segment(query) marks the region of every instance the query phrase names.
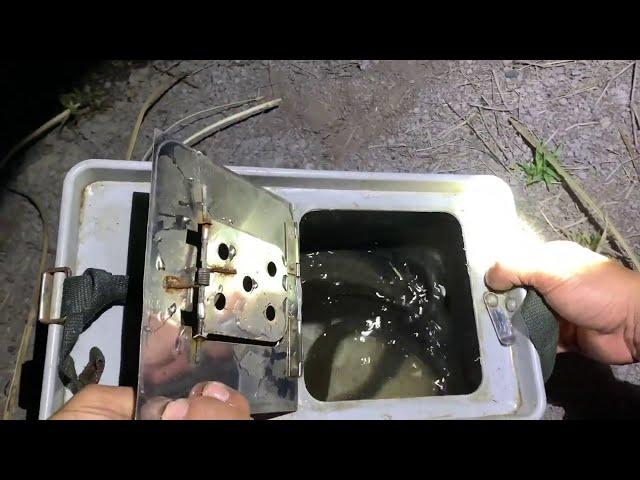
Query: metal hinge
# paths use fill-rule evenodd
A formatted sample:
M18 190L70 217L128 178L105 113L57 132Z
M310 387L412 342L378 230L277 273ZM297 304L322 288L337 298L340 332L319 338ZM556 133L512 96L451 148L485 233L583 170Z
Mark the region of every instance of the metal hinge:
M517 306L512 298L505 299L493 292L484 292L483 299L491 320L499 340L502 345L509 346L515 342L515 337L511 317Z
M39 300L38 317L38 321L44 324L62 324L66 319L65 317L59 318L50 318L51 303L52 287L53 279L56 273L65 273L65 279L72 275L72 270L68 267L58 267L56 268L49 269L42 273Z

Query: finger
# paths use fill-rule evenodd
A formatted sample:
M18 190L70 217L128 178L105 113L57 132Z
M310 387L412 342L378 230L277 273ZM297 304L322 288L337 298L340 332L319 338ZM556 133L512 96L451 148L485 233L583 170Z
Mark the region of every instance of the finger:
M529 270L523 265L505 264L497 261L485 274L485 282L487 286L493 290L500 291L508 290L516 286L520 286L529 285L527 284Z
M250 420L249 409L241 406L231 405L230 403L224 402L212 397L200 396L202 397L192 397L189 401L189 408L184 418L188 420Z
M142 405L140 413L140 419L145 420L157 420L161 419L162 415L165 410L167 405L171 402L170 398L160 396L151 398Z
M567 241L552 241L515 253L496 262L487 272L485 276L485 281L488 287L499 291L507 290L516 286L531 286L543 294L551 290L558 284L578 274L590 270L607 262L606 258L576 243Z
M213 381L214 382L202 382L193 387L190 393L190 397L199 396L211 397L239 408L249 414L250 410L249 404L245 397L236 390L233 389L222 383Z
M179 399L167 404L161 418L167 420L190 419L250 419L250 409L248 401L237 391L219 382L201 382L194 386L191 391L188 399Z
M57 413L51 419L80 418L87 418L132 419L134 415L135 405L135 395L133 389L129 387L118 387L92 384L87 386L82 389Z
M135 406L135 393L131 387L120 387L92 384L83 388L74 398L81 402L86 406L90 406L110 412L119 417L127 419L133 418Z
M243 420L250 419L249 412L241 407L235 406L211 397L198 396L187 399L179 399L169 403L166 407L161 417L164 420Z

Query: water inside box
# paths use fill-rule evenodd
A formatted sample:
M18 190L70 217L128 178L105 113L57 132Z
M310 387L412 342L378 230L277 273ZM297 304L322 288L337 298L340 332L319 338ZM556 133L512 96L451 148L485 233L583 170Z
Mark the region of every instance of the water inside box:
M304 379L307 390L316 399L322 401L338 401L470 394L476 390L482 380L478 342L461 227L454 215L437 212L412 212L320 210L306 213L300 221L302 301L302 325L304 356Z

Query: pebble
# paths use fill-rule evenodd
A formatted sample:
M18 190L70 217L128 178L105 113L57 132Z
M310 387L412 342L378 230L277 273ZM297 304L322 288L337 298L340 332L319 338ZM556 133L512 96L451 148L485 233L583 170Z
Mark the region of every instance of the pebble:
M505 70L505 77L511 79L515 79L519 76L519 72L513 69L509 69Z

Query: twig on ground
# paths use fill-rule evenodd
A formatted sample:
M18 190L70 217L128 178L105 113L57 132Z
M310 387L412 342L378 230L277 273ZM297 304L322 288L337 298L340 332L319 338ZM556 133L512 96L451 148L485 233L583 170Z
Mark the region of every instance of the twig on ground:
M605 223L604 228L595 250L596 253L600 253L606 241L607 236L608 220L608 219L605 215Z
M158 66L154 64L153 67L153 68L161 73L167 73L169 72L182 63L182 61L181 60L173 63L168 67L164 69L163 69Z
M211 107L206 109L195 112L180 119L172 124L164 130L164 134L165 133L179 125L196 116L206 113L214 113L228 109L244 105L249 103L257 102L265 98L260 96L252 98Z
M42 135L58 125L64 124L70 117L72 113L72 109L68 108L62 112L49 120L25 137L13 147L9 151L0 162L0 170L2 170L13 156L25 146L38 138ZM73 106L76 108L80 107L80 103Z
M548 197L540 201L540 204L543 205L549 202L553 202L551 201L557 202L557 201L562 194L562 192L559 192L558 194Z
M575 128L579 127L590 126L599 124L599 122L585 122L581 123L577 123L570 126L565 129L564 129L563 133L566 133ZM546 146L555 136L559 131L561 129L557 128L554 132L543 144L543 146Z
M479 157L478 159L493 175L498 176L496 172L491 167L491 166L486 163L482 158L483 157ZM470 146L462 145L461 148L465 148L471 150L473 150L479 152L484 155L488 154L487 153L487 152L481 149Z
M586 170L592 168L592 166L588 165L581 166L579 165L569 165L565 166L565 169L570 170Z
M632 115L632 130L634 133L634 145L637 151L640 152L640 149L638 148L637 137L637 128L640 128L640 117L635 107L635 105L631 105L630 108Z
M565 133L575 128L580 127L590 126L594 125L598 125L600 123L595 121L593 122L587 122L577 123L572 125L568 127L564 130Z
M468 119L465 123L466 123L473 132L481 141L488 150L492 157L511 175L511 173L506 165L493 150L486 140L481 136L477 130ZM446 101L447 106L460 118L464 118Z
M188 146L193 146L199 142L217 131L244 120L250 117L276 107L281 103L282 99L278 98L270 101L265 102L225 118L195 133L182 142Z
M601 101L609 87L611 83L633 65L636 63L634 62L630 62L632 63L627 64L624 68L611 78L607 81L603 90L595 103L596 108L597 107L600 101Z
M636 82L636 74L638 62L639 61L635 60L632 75L630 98L629 104L631 113L631 127L634 145L638 152L638 142L636 126L636 121L640 122L637 115L634 104L634 98Z
M461 140L459 139L461 138L456 138L456 139L433 146L425 148L422 148L414 150L414 153L432 153L437 150L445 146L451 145L456 143Z
M625 202L626 201L630 195L633 190L635 185L633 184L631 184L624 197Z
M569 92L565 94L559 96L545 101L544 103L549 103L558 100L572 97L574 96L597 88L597 85L592 85L594 86L585 87L572 92Z
M539 68L551 68L556 67L563 66L567 64L575 62L575 60L563 60L553 61L542 63L523 61L521 60L517 60L512 63L522 65L531 66Z
M206 113L216 113L232 108L244 105L245 104L260 101L265 97L255 97L255 98L238 101L208 108L191 114L178 120L161 132L165 134L177 126L196 116ZM147 161L149 157L152 154L153 144L145 153L142 158L142 161Z
M181 62L177 62L170 67L168 69L164 70L160 68L156 65L153 65L153 68L160 73L161 73L173 78L178 78L176 77L180 76L175 74L170 71L171 70L182 62L180 61ZM194 84L185 78L182 82L189 86L196 89L200 89L198 85Z
M177 84L186 78L194 75L214 65L214 63L210 63L196 70L176 76L172 80L161 85L152 92L145 101L140 110L133 128L125 158L127 160L131 160L133 152L141 126L149 110L170 90Z
M607 177L605 178L604 183L607 184L608 182L618 170L622 167L622 169L625 173L627 177L630 181L631 179L628 173L624 167L625 163L631 162L631 160L628 160L623 162L622 160L618 159L618 163Z
M505 97L498 80L497 75L495 70L492 70L492 75L493 81L495 84L501 100L504 106L510 110L510 111L514 109L515 108L510 108L506 102Z
M438 170L434 173L440 173L438 174L445 173L452 173L467 169L467 167L466 167L462 166L464 167L453 168L442 170Z
M502 154L504 158L507 163L511 160L510 159L507 155L504 149L498 140L493 134L493 133L489 128L485 121L484 116L481 109L480 111L479 109L481 121L483 125L493 141L496 145Z
M542 216L546 222L552 229L556 234L562 237L566 236L558 230L547 217L544 212L542 208L540 208L539 211Z
M640 262L632 248L631 248L614 224L598 206L588 193L583 188L562 166L555 158L549 158L548 160L563 180L566 186L578 199L582 203L583 207L590 211L594 219L602 230L608 225L611 234L620 248L623 250L628 260L638 272L640 269ZM540 145L540 141L530 130L527 126L514 118L510 118L510 123L533 149L537 149Z
M583 217L583 218L568 224L562 227L559 227L563 230L567 230L578 225L583 223L587 221L588 219L587 217Z
M294 68L300 71L305 74L310 75L316 79L320 78L317 75L295 64L291 63L290 65Z
M373 145L368 147L368 149L388 148L390 149L399 148L406 148L409 146L405 144L397 144L389 145L385 144L381 144L379 145Z
M0 310L2 309L8 300L11 293L7 292L4 298L0 304Z
M12 189L7 189L13 193L21 196L27 200L36 210L42 222L42 239L40 255L40 261L37 273L34 292L31 301L31 305L23 331L16 357L16 361L3 413L3 419L7 420L12 418L13 412L18 400L22 367L26 356L38 313L39 293L40 281L45 268L48 250L48 225L42 210L37 202L33 198L26 194Z
M183 74L173 78L169 81L164 83L151 92L143 104L138 114L136 121L134 125L125 157L125 160L131 160L131 159L141 126L149 109L174 86L183 79L187 77L188 74Z
M625 132L618 126L618 131L621 138L624 144L628 154L631 160L637 175L640 179L640 166L636 160L640 159L640 157L636 154L639 153L635 149Z
M468 105L481 109L494 111L503 112L510 112L514 110L514 108L505 108L497 107L489 105L483 105L472 103Z
M463 121L462 122L447 129L442 132L438 135L437 134L437 138L441 138L444 139L454 131L465 126L466 125L477 115L477 112L473 112L467 119L463 119ZM450 109L452 107L447 103ZM457 115L455 111L453 112Z

